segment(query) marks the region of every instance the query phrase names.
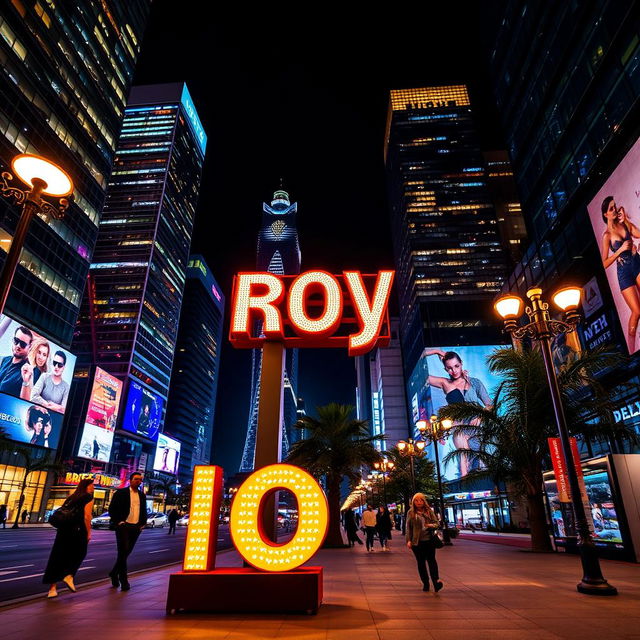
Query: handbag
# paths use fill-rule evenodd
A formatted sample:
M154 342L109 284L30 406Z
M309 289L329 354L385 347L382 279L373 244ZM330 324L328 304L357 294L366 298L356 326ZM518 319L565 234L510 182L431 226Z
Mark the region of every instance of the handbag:
M69 527L77 524L78 518L78 511L74 504L66 506L64 505L54 511L50 516L48 521L50 525L57 529Z
M435 549L439 549L444 547L444 544L439 532L434 532L432 536L432 539L433 545Z

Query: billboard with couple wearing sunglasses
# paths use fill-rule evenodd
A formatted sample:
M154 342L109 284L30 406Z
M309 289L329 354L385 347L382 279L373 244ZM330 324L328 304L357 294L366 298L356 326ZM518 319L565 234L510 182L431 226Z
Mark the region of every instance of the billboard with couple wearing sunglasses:
M56 448L59 439L63 416L65 412L76 359L70 352L44 337L31 326L26 326L5 315L0 315L0 425L11 439L47 447Z

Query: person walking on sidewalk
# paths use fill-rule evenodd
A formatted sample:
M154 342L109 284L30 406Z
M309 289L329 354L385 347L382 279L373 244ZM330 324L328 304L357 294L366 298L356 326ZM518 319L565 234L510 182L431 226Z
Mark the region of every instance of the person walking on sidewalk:
M175 534L176 532L176 525L178 518L179 520L179 515L177 509L172 509L168 515L169 530L168 535Z
M347 536L350 548L351 547L355 546L356 541L359 545L363 544L358 535L357 534L357 526L354 513L352 509L347 509L344 513L344 526Z
M423 591L429 591L429 572L436 592L442 589L444 585L439 576L439 570L436 558L436 540L439 523L438 518L422 493L416 493L411 500L411 505L406 518L406 539L408 548L413 552L417 562L418 571L423 584ZM427 563L429 568L427 572Z
M391 537L392 524L389 512L386 506L380 505L376 517L377 522L376 527L380 541L381 546L383 551L389 551L388 541Z
M367 504L367 509L363 512L362 519L362 523L365 528L366 540L366 547L368 552L373 552L374 538L376 533L377 515L371 504Z
M6 528L7 512L7 506L6 504L2 504L1 506L0 504L0 524L2 524L2 528L4 529Z
M117 552L117 559L109 575L113 588L120 586L122 591L128 591L130 587L127 572L127 559L132 551L139 536L147 521L146 496L140 489L143 480L141 472L133 472L129 478L129 487L117 490L114 494L108 509L111 520L111 528L116 532Z
M65 583L72 592L77 591L73 579L86 556L88 543L91 538L91 519L93 502L94 482L93 478L87 478L80 481L74 493L65 500L62 506L73 511L72 521L57 529L56 536L42 580L44 584L50 585L47 598L58 597L57 583L61 581Z

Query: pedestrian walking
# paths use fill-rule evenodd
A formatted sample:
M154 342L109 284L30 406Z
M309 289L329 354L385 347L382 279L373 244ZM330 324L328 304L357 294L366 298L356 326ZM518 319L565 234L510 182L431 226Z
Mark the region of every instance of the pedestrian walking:
M1 506L0 504L0 523L2 524L2 528L6 530L7 510L7 506L6 504L2 504Z
M42 580L44 584L50 584L48 598L58 597L57 582L64 582L73 593L77 590L74 581L75 575L86 556L88 543L91 538L91 522L94 487L94 478L88 478L80 481L75 491L64 501L62 508L72 511L70 520L58 528L55 539Z
M374 552L374 540L376 532L377 519L377 515L372 505L368 503L367 508L363 513L362 518L363 527L365 527L366 541L366 548L368 552Z
M357 534L357 526L355 517L354 513L352 509L347 509L344 513L343 517L344 521L344 526L347 536L350 548L351 547L355 546L356 541L360 545L364 544Z
M179 515L177 509L172 509L168 515L169 530L168 535L175 534L176 532L176 525L178 518L179 520Z
M389 512L386 506L380 505L376 517L376 527L380 542L383 551L389 551L388 540L391 539L392 524Z
M108 509L111 520L111 528L116 532L117 552L117 559L109 575L113 587L120 587L122 591L128 591L130 587L127 572L127 559L132 551L139 536L147 521L146 496L140 489L143 480L141 472L133 472L129 478L129 487L117 490L114 494Z
M26 509L22 512L21 517L21 524L25 524L27 520L28 516L28 512Z
M422 493L416 493L411 500L411 506L406 517L406 539L408 548L413 552L417 562L418 571L423 584L423 591L429 591L429 573L436 593L444 587L443 583L439 576L439 570L436 558L436 549L440 541L437 535L439 524L438 518Z

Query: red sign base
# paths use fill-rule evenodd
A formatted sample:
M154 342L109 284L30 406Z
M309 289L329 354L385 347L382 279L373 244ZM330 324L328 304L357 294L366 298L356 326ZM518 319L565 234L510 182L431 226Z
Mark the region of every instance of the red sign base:
M174 614L180 611L190 611L224 613L283 613L304 612L310 614L316 614L322 602L323 594L323 567L302 567L286 572L264 572L249 568L222 568L207 572L178 572L170 575L166 609L167 614Z

